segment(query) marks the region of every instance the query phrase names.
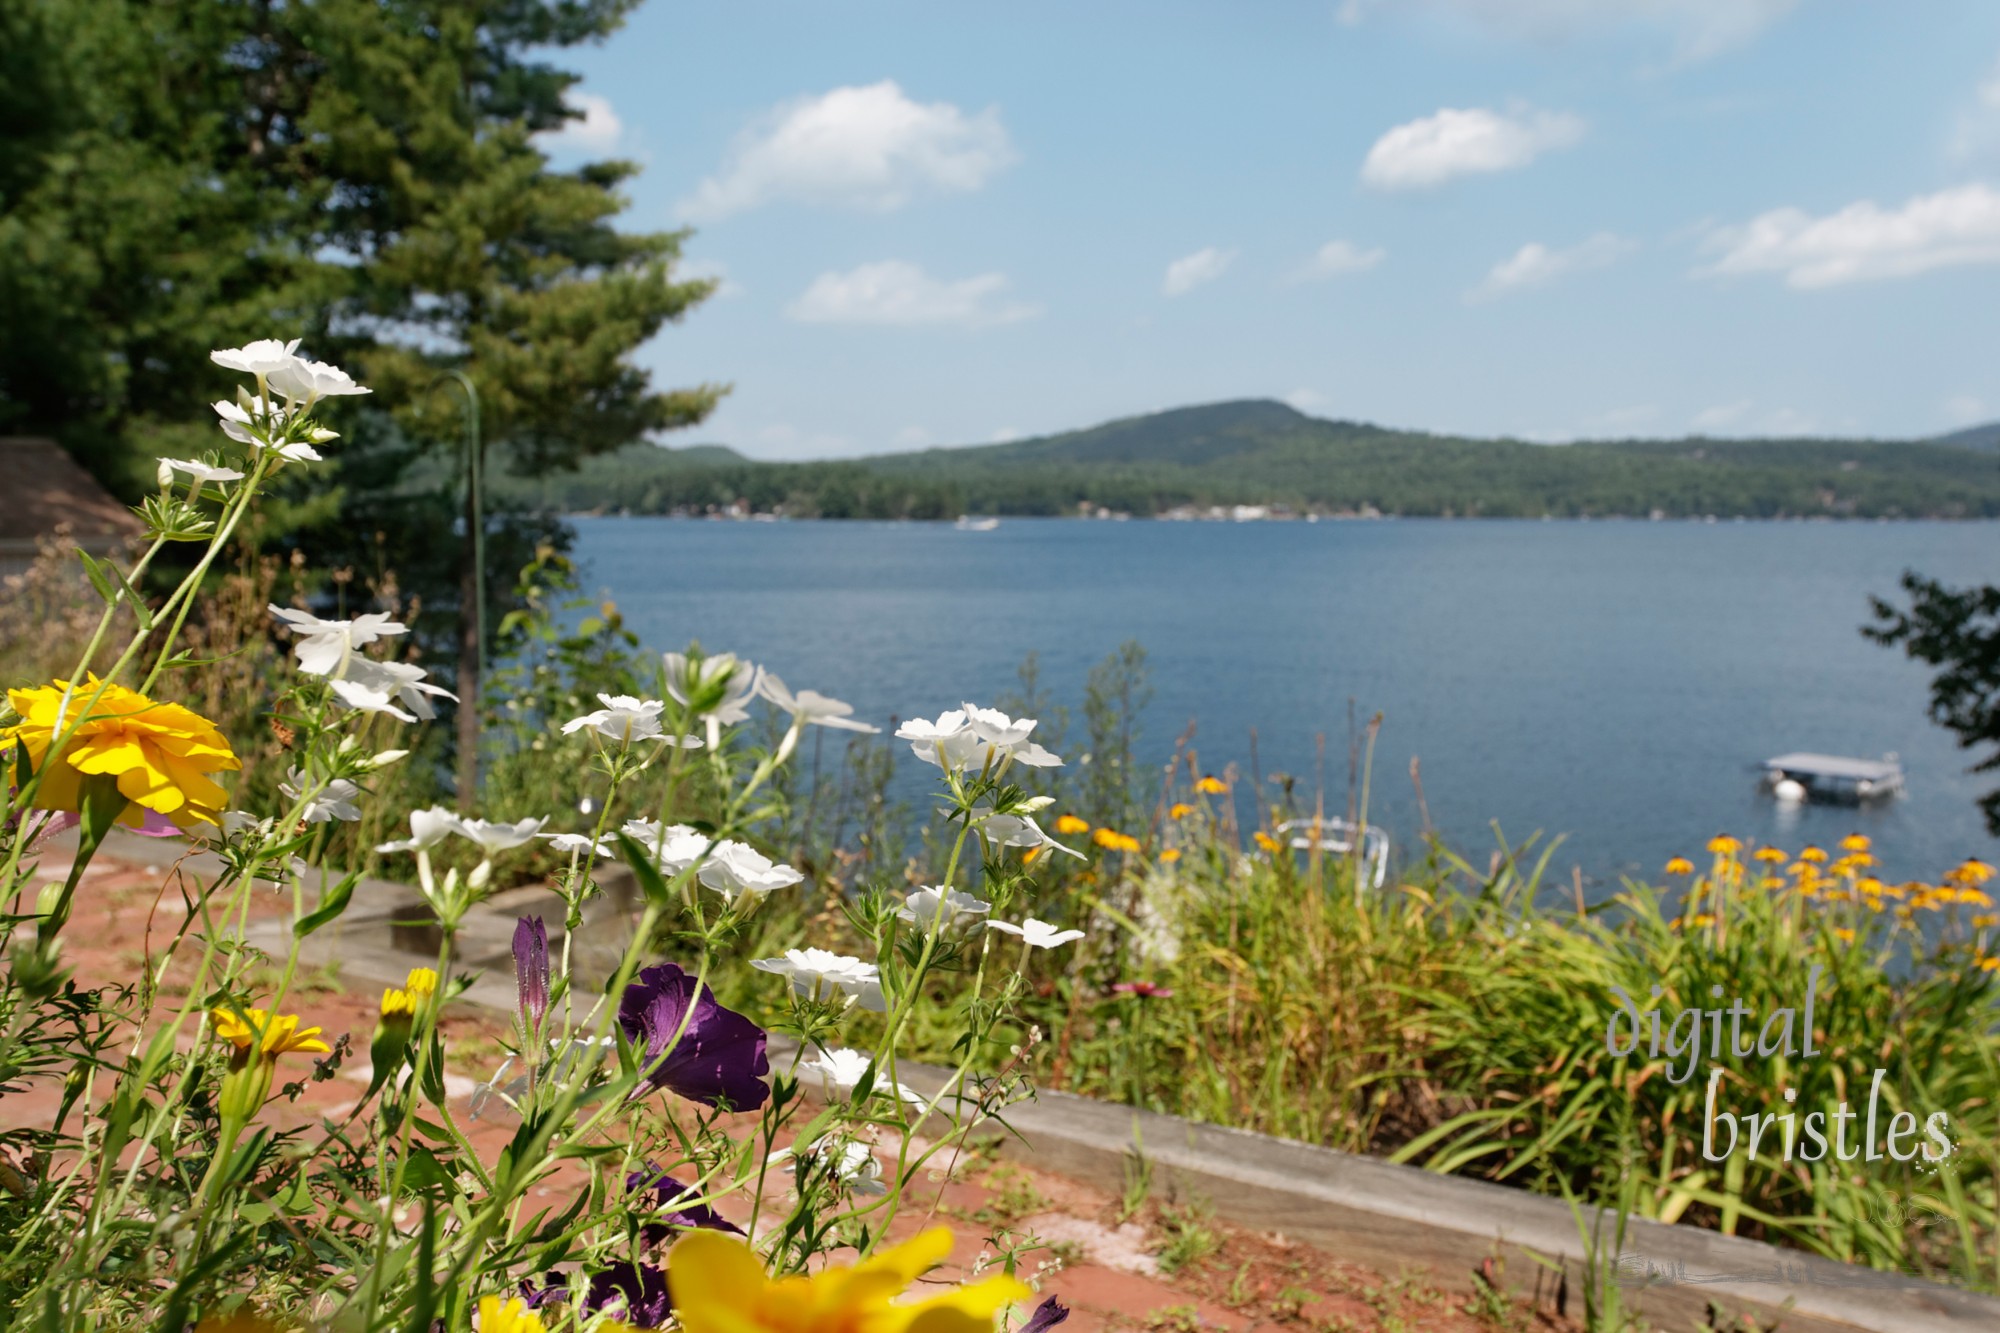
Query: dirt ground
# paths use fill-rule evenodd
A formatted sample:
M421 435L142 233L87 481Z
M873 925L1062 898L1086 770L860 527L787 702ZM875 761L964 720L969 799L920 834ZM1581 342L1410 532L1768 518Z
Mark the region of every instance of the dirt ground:
M937 1172L905 1206L892 1231L900 1235L943 1221L959 1237L951 1267L937 1277L960 1276L995 1247L1033 1237L1037 1247L1023 1255L1022 1272L1073 1310L1063 1333L1133 1330L1192 1333L1196 1330L1298 1330L1304 1333L1467 1333L1575 1329L1578 1325L1547 1308L1485 1294L1447 1293L1431 1273L1384 1273L1277 1235L1251 1233L1216 1220L1203 1199L1145 1203L1135 1209L1074 1181L1010 1162L975 1156L960 1159L949 1177ZM164 844L160 863L151 865L101 858L87 870L65 938L66 957L82 985L135 978L183 925L185 912L179 893L161 891L168 857ZM296 1102L271 1104L265 1116L283 1124L309 1124L346 1113L366 1087L368 1042L379 1000L378 989L346 987L335 970L297 976L287 1010L353 1044L353 1056L338 1076L313 1082L308 1057L289 1056L276 1081L307 1080ZM506 1024L481 1012L446 1012L447 1091L476 1148L491 1158L513 1133L505 1114L472 1122L465 1110L475 1084L489 1077L505 1057ZM48 1121L58 1090L45 1082L0 1099L0 1121L17 1125ZM282 914L285 900L261 894L252 913ZM43 876L67 873L58 854L44 860ZM564 1192L558 1180L540 1191L554 1198Z

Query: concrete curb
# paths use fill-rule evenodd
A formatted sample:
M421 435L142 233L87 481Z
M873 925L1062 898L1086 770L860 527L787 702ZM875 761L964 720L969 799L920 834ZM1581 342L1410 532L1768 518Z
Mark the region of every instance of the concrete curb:
M1386 1271L1421 1266L1447 1288L1470 1290L1481 1262L1500 1255L1513 1287L1545 1271L1540 1260L1560 1264L1569 1282L1571 1313L1581 1313L1585 1254L1574 1215L1564 1201L1340 1151L1046 1091L978 1132L1028 1163L1120 1195L1138 1158L1150 1165L1153 1192L1200 1196L1228 1222L1301 1241ZM1719 1233L1631 1218L1618 1264L1625 1299L1654 1321L1701 1325L1710 1303L1780 1321L1784 1333L1952 1333L2000 1329L2000 1300L1924 1279L1866 1269ZM335 966L351 981L392 986L424 958L392 947L387 922L414 891L405 886L369 880L358 890L349 917L304 941L302 962ZM482 973L457 1003L511 1017L517 1001L504 939L514 918L488 906L468 937L481 941L462 967ZM170 861L156 840L116 839L106 850L123 860ZM587 923L576 943L587 954L609 947L619 925L607 915ZM948 1070L904 1063L898 1077L927 1094L944 1085ZM281 920L253 926L251 943L282 953L290 933ZM212 873L218 864L198 853L187 867Z

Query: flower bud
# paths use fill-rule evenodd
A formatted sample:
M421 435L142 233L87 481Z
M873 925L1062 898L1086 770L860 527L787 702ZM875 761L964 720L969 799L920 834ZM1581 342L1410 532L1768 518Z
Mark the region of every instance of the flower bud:
M174 478L174 470L168 462L162 460L155 471L158 484L163 490L171 488Z
M372 769L379 769L399 761L408 755L408 751L404 749L390 749L379 752L368 761L368 767Z
M338 433L324 428L315 427L308 434L309 443L318 444L326 443L339 438Z
M1030 798L1020 804L1019 808L1022 813L1033 814L1054 804L1054 797L1043 795Z

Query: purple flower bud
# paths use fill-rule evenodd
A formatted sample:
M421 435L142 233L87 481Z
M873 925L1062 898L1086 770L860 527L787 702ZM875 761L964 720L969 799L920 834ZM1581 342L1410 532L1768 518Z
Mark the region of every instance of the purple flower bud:
M646 1162L642 1170L627 1174L628 1191L651 1193L649 1222L641 1230L648 1245L656 1245L667 1239L673 1230L700 1228L719 1230L742 1236L745 1232L706 1204L684 1204L677 1202L692 1192L671 1175L660 1173L654 1163Z
M715 1108L726 1100L730 1109L741 1111L760 1108L769 1097L769 1088L762 1080L769 1072L765 1032L746 1017L720 1005L706 986L695 996L695 980L676 965L667 963L643 969L622 995L618 1020L628 1039L641 1047L640 1062L650 1085Z
M1055 1296L1050 1296L1038 1306L1027 1322L1017 1333L1041 1333L1065 1321L1070 1313L1069 1307L1062 1305Z
M549 1005L550 974L548 958L546 929L540 917L517 919L512 948L517 977L519 1009L525 1032L531 1036L538 1034Z

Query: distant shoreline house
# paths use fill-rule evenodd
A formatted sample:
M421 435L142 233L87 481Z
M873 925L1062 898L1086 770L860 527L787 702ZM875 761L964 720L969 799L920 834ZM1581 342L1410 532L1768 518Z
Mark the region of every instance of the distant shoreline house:
M8 502L0 507L0 577L19 573L31 566L43 543L54 537L60 527L68 526L67 541L95 555L108 554L140 534L141 522L53 441L42 438L0 437L0 476Z

